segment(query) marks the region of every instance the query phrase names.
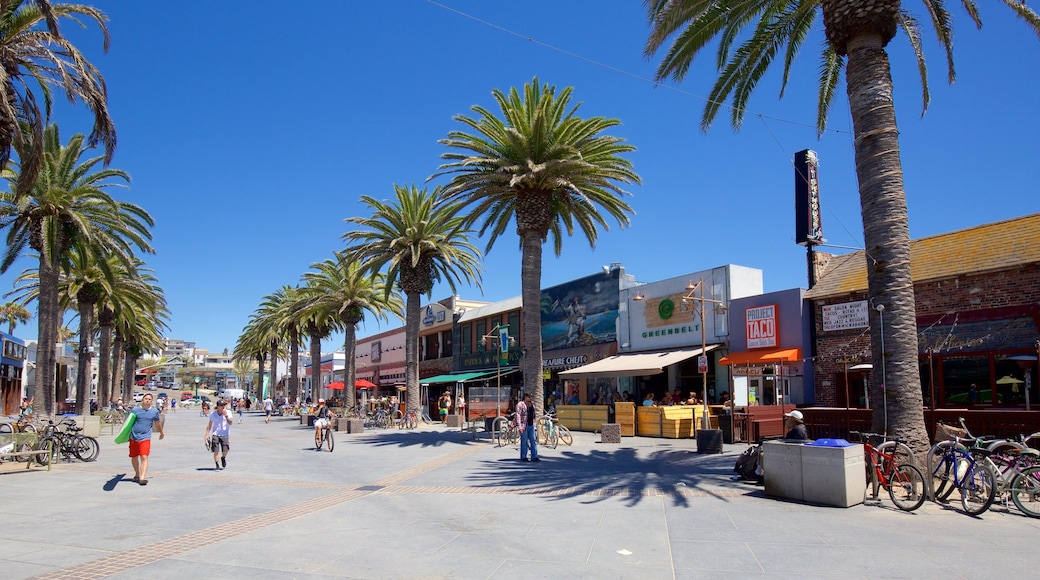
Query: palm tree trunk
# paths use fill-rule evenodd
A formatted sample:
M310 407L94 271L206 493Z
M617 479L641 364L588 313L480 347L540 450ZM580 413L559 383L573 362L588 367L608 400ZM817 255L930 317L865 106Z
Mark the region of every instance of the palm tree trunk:
M902 177L890 66L882 36L878 34L862 34L848 42L847 88L855 134L855 154L867 259L867 264L872 357L874 366L871 402L877 402L873 416L874 430L906 439L915 450L928 449L928 436L924 427L923 404L919 373L915 296L911 275L909 225Z
M59 310L58 297L59 275L57 266L46 252L40 252L38 312L38 335L36 381L34 388L35 403L41 407L45 417L53 417L55 412L56 340L59 321Z
M83 295L88 292L80 292L79 312L80 318L80 335L78 353L77 388L76 393L76 405L75 414L80 415L89 415L89 401L91 393L92 379L91 375L92 369L90 348L93 342L95 304L86 299Z
M348 409L352 409L356 404L356 391L355 386L356 364L356 323L351 321L344 321L344 351L345 357L344 380L344 392L346 399L346 404Z
M271 369L270 376L271 374L270 386L273 393L277 387L277 383L278 343L278 339L272 339L271 344Z
M522 297L523 319L522 340L523 344L522 359L523 380L525 392L531 394L537 416L542 415L544 406L542 368L541 311L541 300L540 285L543 247L541 237L532 233L526 233L522 238Z
M312 397L317 398L319 394L321 375L321 337L316 330L310 332L311 383L310 384L311 388L310 392Z
M420 306L421 297L418 292L406 292L406 340L405 344L406 366L406 385L407 403L406 408L409 412L415 411L417 415L421 415L420 406L420 387L418 373L418 353L419 325L421 305Z
M125 341L123 337L120 333L116 333L115 339L112 347L111 358L112 356L111 365L112 373L109 391L111 399L122 398L121 390L120 372L123 353L124 353Z
M270 395L264 387L264 377L266 353L262 353L257 353L256 358L258 366L258 396L264 398Z
M113 328L112 324L114 313L109 307L104 306L99 313L100 334L99 338L98 388L98 407L102 407L111 402L111 388L110 384L112 336Z
M287 387L286 398L291 400L295 397L299 397L300 392L299 369L299 352L300 334L297 328L290 329L291 352L290 357L290 374L291 386Z
M122 391L121 397L126 405L132 404L132 390L135 383L137 353L137 345L131 341L127 341L124 345L123 378Z

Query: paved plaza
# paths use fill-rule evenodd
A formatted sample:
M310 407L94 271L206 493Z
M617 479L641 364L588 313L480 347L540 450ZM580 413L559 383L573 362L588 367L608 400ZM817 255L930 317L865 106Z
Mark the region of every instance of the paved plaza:
M842 509L767 499L759 486L732 480L732 466L743 445L727 446L723 455L696 455L694 441L627 437L619 444L600 444L598 434L576 433L573 447L541 448L542 463L519 462L517 447L501 447L435 424L412 431L385 430L353 435L337 433L335 452L314 452L312 430L284 417L267 424L255 413L233 426L227 470L217 471L203 442L206 420L196 411L181 409L167 416L165 440L154 439L148 486L134 484L126 445L117 446L104 430L98 462L56 465L51 471L4 463L0 468L0 578L146 578L150 580L197 578L596 578L789 578L835 577L986 578L1035 574L1040 522L1001 505L975 519L943 505L927 503L915 513L902 513L887 501Z

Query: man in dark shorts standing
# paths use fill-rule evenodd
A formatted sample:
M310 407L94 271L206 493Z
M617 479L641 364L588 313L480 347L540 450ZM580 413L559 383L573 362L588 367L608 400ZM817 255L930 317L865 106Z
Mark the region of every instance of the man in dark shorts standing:
M229 443L230 427L232 423L232 414L227 408L227 401L221 400L217 402L216 409L210 415L206 430L205 440L208 441L212 452L216 471L226 468L226 459L229 449Z
M152 406L153 398L152 394L145 394L139 406L134 407L131 411L136 417L130 433L129 444L129 454L135 474L133 481L143 485L148 485L147 475L153 425L159 430L159 440L164 438L163 424L158 410Z

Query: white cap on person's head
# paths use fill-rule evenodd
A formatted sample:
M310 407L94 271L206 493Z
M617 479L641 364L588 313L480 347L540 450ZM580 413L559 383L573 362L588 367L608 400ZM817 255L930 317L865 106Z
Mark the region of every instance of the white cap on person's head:
M785 417L790 417L795 419L799 421L803 420L803 413L797 410L792 410L792 411L784 414Z

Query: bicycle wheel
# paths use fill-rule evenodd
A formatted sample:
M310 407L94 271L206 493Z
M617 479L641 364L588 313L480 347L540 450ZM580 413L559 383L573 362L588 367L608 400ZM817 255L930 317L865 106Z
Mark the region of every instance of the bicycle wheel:
M877 447L878 451L888 455L892 455L897 461L898 465L918 465L914 454L911 448L904 443L893 441L886 441Z
M317 429L314 436L314 440L316 449L320 451L322 447L323 443L323 429Z
M550 446L555 449L558 445L559 441L559 431L555 428L551 428L547 431L546 438L546 445Z
M6 434L13 433L14 429L11 423L0 423L0 433Z
M955 486L955 474L953 468L955 460L954 450L958 444L948 441L935 444L929 453L929 459L928 463L931 467L931 487L936 501L945 501L951 494Z
M536 424L536 440L537 444L542 445L546 445L548 442L549 436L544 422L540 421Z
M558 425L557 429L560 441L566 445L571 446L573 443L573 437L571 432L567 427L562 425Z
M1040 467L1030 467L1017 474L1010 486L1010 492L1013 503L1024 513L1033 517L1040 517Z
M519 442L520 433L518 427L514 425L510 424L506 430L506 442L511 445Z
M926 493L923 473L917 467L908 464L906 465L898 465L891 474L888 489L890 498L896 506L905 511L913 511L919 508L924 502Z
M95 438L87 436L76 437L75 443L73 450L76 457L85 462L91 462L96 460L99 454L100 450L99 444Z
M56 459L59 445L59 443L52 438L42 438L37 443L35 448L39 451L36 456L36 461L39 465L44 466L48 465Z
M958 490L960 491L962 508L968 515L979 515L988 510L994 500L996 488L995 476L990 468L981 464L974 463L967 459L961 459L958 463L968 464L964 478L959 480Z
M325 429L325 443L327 448L329 452L332 452L334 448L334 437L332 429Z

